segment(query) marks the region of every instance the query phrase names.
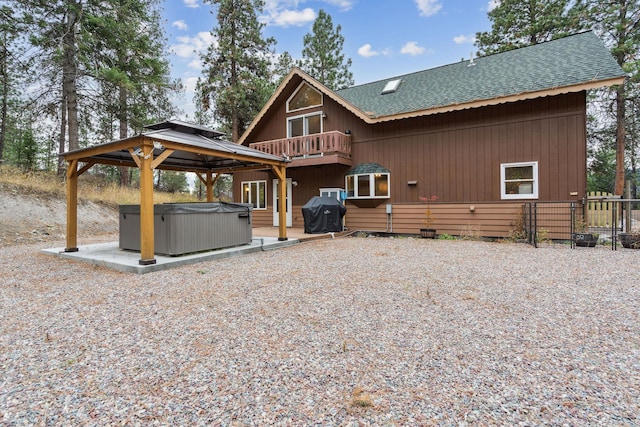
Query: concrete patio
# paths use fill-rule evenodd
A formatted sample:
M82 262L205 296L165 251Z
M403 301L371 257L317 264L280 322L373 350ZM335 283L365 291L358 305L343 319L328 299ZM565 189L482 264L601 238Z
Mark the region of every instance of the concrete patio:
M180 256L171 256L155 255L156 264L144 265L139 265L140 252L121 250L117 241L102 243L94 243L79 245L77 252L65 252L63 247L44 249L43 253L114 269L120 271L141 274L183 266L211 260L224 258L256 252L276 249L297 244L307 240L326 238L331 238L340 233L312 234L305 234L303 228L287 228L288 241L278 241L278 227L262 227L252 229L252 240L250 244Z

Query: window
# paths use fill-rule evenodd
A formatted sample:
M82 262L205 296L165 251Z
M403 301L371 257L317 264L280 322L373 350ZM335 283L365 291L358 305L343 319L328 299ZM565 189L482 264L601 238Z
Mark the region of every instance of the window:
M289 118L287 121L288 126L287 129L287 137L290 138L307 135L322 133L322 127L321 112L317 112L317 113Z
M511 163L501 164L501 199L538 199L538 162L523 162L521 163Z
M363 174L347 175L345 179L346 181L347 198L389 198L390 178L390 173L370 173L368 174Z
M287 112L295 111L313 107L322 106L323 102L322 93L316 90L306 83L302 83L294 93L287 101Z
M266 209L266 181L249 181L245 182L242 182L242 203L251 203L254 210L259 210Z

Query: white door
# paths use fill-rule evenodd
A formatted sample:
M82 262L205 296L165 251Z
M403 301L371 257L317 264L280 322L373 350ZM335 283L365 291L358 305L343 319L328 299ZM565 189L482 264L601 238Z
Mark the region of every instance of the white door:
M286 182L286 222L286 226L291 228L292 224L292 179L287 177ZM279 180L274 178L273 183L273 225L275 226L279 226Z

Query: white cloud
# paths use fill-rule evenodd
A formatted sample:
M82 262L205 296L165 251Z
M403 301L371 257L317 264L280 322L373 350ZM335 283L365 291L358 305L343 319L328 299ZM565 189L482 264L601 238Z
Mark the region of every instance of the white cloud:
M286 9L282 10L274 9L266 11L269 14L260 17L260 21L266 24L280 27L301 26L305 25L310 22L313 22L316 18L316 14L314 10L310 8L306 8L302 10L294 10Z
M427 16L427 17L435 15L442 7L442 4L437 0L415 0L417 7L420 12L420 16Z
M196 70L201 70L202 68L202 63L200 59L198 57L197 59L193 59L188 65L188 68Z
M352 9L353 7L354 1L352 0L325 0L326 2L327 3L338 7L343 11L347 11Z
M201 6L198 4L198 0L183 0L184 5L190 8L198 8Z
M417 42L413 41L409 41L411 42L407 42L401 49L400 52L403 54L408 54L414 56L422 54L426 52L426 48L418 46Z
M184 20L177 20L172 23L171 26L174 27L179 28L177 29L185 31L189 28L188 27Z
M186 94L194 94L195 92L196 85L199 77L195 77L191 76L192 77L186 77L182 79Z
M487 7L487 11L489 12L491 11L500 5L501 0L489 0Z
M215 39L210 32L200 32L194 37L183 36L177 38L179 43L171 46L171 50L180 58L192 58L199 57L199 54L207 49L210 45L215 43Z
M366 58L380 55L380 53L374 50L372 50L372 45L367 43L359 48L357 52L359 55Z
M467 35L460 35L453 38L453 41L457 44L471 44L475 43L476 40L475 35L471 34Z

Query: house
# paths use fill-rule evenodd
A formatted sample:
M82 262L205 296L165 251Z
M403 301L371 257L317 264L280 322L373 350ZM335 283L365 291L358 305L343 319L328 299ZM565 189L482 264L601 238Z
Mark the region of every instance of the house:
M599 39L590 31L548 42L335 91L332 91L298 68L292 70L237 142L258 150L290 159L287 168L287 226L303 227L301 207L314 196L322 194L346 198L345 226L349 229L418 234L425 211L421 198L437 195L437 202L431 205L438 233L460 234L465 227L472 227L480 236L506 236L513 227L525 201L580 201L586 194L586 96L587 90L624 83L625 74ZM270 172L242 172L234 174L234 194L237 201L254 203L254 226L278 225L277 178Z

